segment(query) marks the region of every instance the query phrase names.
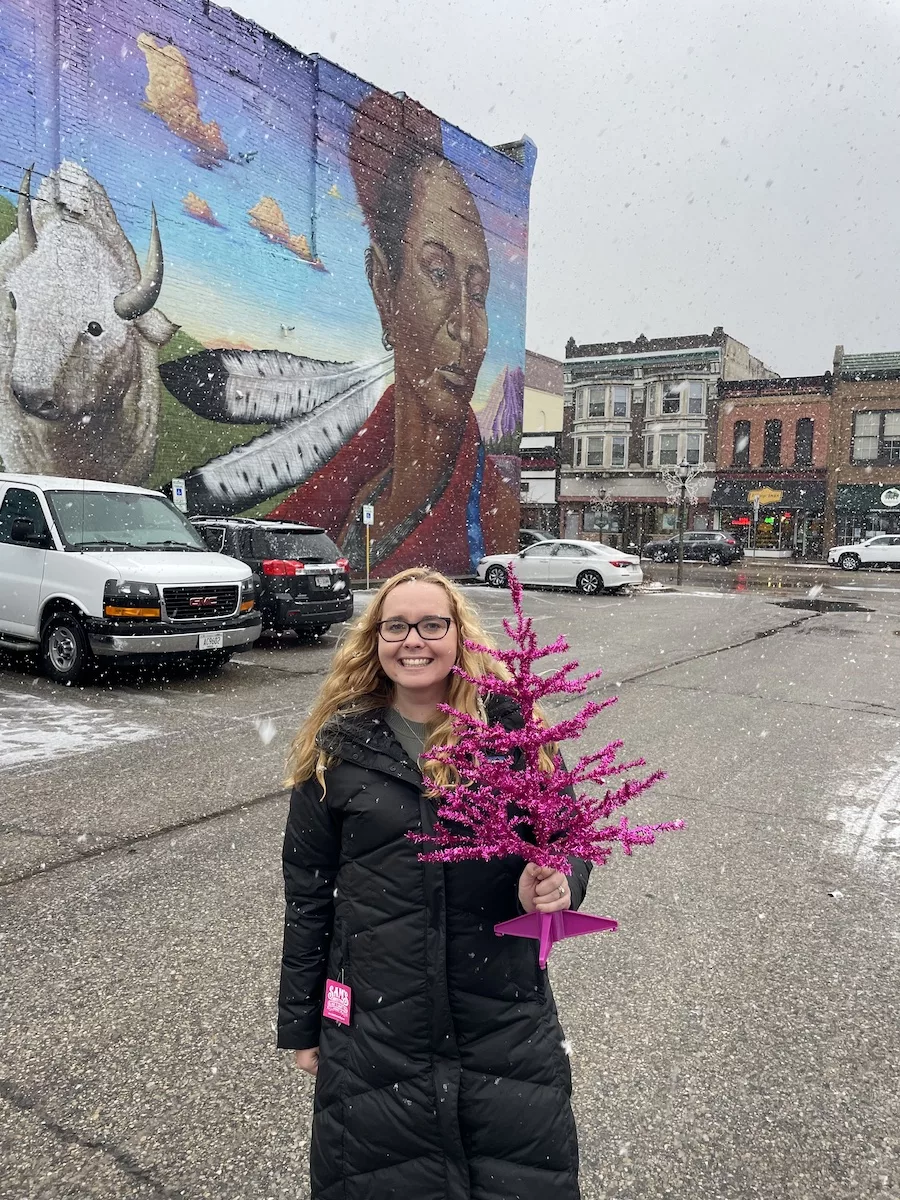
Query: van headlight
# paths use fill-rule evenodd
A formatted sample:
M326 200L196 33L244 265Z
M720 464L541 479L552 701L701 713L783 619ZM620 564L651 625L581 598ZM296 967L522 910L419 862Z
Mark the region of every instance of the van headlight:
M135 581L121 581L112 579L107 581L104 590L103 616L118 619L160 619L161 613L158 587L154 584Z
M247 580L245 580L242 586L240 610L242 614L250 612L255 608L258 602L259 594L259 578L254 574Z

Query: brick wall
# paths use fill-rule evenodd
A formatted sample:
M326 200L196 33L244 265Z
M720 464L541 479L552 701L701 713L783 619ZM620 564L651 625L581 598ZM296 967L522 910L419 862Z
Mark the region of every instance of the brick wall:
M413 101L388 95L324 59L299 53L248 20L201 0L5 0L0 8L0 104L0 277L16 272L23 299L39 273L19 260L13 217L24 170L35 162L32 207L41 237L42 211L91 229L98 187L108 198L123 251L118 265L59 281L60 295L38 297L57 398L74 411L89 393L99 404L98 415L72 428L86 448L65 472L161 486L175 475L187 477L189 498L230 511L265 512L291 501L344 537L356 518L351 508L389 466L392 525L416 514L438 524L413 549L449 569L485 550L514 549L518 517L517 439L521 431L528 203L536 150L528 140L497 150L458 130ZM478 287L454 280L439 263L420 281L433 317L435 371L459 358L460 321L482 328L483 360L457 363L463 382L434 375L431 390L389 393L382 318L366 275L366 256L385 205L386 179L407 218L396 258L405 267L415 212L432 206L450 238L453 215L471 207L456 250L486 262ZM86 372L72 377L84 330L61 327L109 308L116 291L133 285L150 240L150 204L157 214L166 272L155 309L180 328L157 349L164 387L154 367L139 379L151 467L130 480L115 437L90 445L90 434L117 422L124 397ZM27 303L0 313L0 455L8 467L37 470L35 438L9 388L14 359L21 378ZM326 475L378 403L380 436L395 438L355 482ZM398 441L391 403L399 421L421 426L416 473L393 457ZM408 309L393 334L398 361L415 337L419 309ZM371 370L352 387L338 371L323 379L321 361ZM233 382L234 362L222 350L248 353L241 369L253 386ZM345 487L342 503L324 502L321 493ZM448 425L433 406L455 402ZM108 339L116 318L100 322ZM442 420L452 433L433 437Z

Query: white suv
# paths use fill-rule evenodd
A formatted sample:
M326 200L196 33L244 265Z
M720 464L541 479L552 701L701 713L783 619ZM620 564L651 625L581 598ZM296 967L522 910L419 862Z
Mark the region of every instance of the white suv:
M94 656L156 655L170 653L197 655L213 665L226 662L235 647L256 640L261 630L255 581L247 565L210 551L188 521L158 492L111 483L0 473L0 645L6 650L39 651L45 672L59 682L73 682L84 674Z

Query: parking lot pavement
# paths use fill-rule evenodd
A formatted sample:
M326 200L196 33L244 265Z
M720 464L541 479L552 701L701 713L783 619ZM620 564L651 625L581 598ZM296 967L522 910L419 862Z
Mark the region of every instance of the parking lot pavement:
M699 589L657 595L582 597L564 593L527 593L526 604L542 638L565 632L584 668L605 667L591 694L619 696L580 744L589 753L616 736L669 777L640 800L633 820L687 819L687 829L595 871L585 909L619 919L617 933L563 943L554 950L551 972L571 1052L585 1200L893 1200L900 1195L900 1097L897 1090L900 873L900 605L895 597L867 597L858 611L830 613L782 608L774 596ZM308 1200L305 1171L313 1086L273 1049L281 913L279 853L287 801L279 779L287 746L329 663L334 640L321 645L264 641L214 677L158 672L76 690L56 688L20 664L2 668L0 686L10 730L33 724L37 737L9 741L9 753L30 755L0 770L0 952L4 967L0 1004L0 1197L21 1200L187 1197L191 1200ZM474 588L468 593L495 634L509 609L509 594Z

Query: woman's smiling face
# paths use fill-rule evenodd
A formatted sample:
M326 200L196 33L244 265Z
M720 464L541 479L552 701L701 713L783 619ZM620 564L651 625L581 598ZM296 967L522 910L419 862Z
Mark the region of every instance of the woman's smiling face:
M458 633L454 620L445 635L438 640L427 640L411 627L405 638L400 642L386 641L379 633L378 654L382 669L395 686L399 699L405 694L417 703L442 702L448 690L450 672L457 659ZM379 621L402 620L411 626L430 617L449 618L453 616L450 598L442 587L436 583L414 580L398 585L386 596Z

